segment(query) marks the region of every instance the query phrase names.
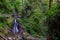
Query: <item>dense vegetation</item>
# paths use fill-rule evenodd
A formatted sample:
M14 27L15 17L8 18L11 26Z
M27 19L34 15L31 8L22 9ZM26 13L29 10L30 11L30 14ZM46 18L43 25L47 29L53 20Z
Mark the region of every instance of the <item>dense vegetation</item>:
M55 19L53 18L57 16L55 15L59 15L60 17L59 12L60 14L60 7L59 3L60 1L58 1L60 0L56 1L48 0L50 1L46 0L47 1L41 0L0 0L0 14L14 14L14 10L13 12L14 8L16 8L17 12L19 15L20 16L22 17L18 19L21 24L23 24L24 27L28 32L29 33L35 37L46 36L47 32L49 36L51 32L52 36L54 33L52 33L52 29L54 29L54 28L51 24L53 23L49 24L51 22L53 22L51 21ZM10 17L12 18L8 17L0 16L0 30L3 30L5 28L7 31L11 26L12 28L12 24L14 17ZM6 34L7 34L6 30L5 32L4 30L5 34ZM4 36L4 33L1 31L0 33L3 33ZM58 6L57 7L57 5L58 5ZM11 19L12 19L12 20L11 21ZM7 28L8 28L8 29L7 30ZM56 40L57 40L57 39L56 38Z

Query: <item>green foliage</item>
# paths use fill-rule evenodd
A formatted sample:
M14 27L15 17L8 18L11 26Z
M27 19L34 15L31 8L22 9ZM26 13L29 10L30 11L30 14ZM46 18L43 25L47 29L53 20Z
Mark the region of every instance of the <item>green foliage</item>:
M24 12L23 16L25 14L25 11L27 11L26 15L25 15L26 17L20 20L20 22L22 22L23 25L23 24L26 30L27 30L30 34L34 36L40 35L41 36L46 34L44 34L46 30L47 27L46 26L44 26L44 22L46 20L46 16L45 13L42 13L43 10L42 9L45 9L43 8L41 9L40 7L40 0L37 1L36 0L32 0L32 1L31 0L26 0L26 4L25 4L25 1L22 3L22 0L15 0L15 1L14 0L2 0L2 2L0 2L1 4L0 5L2 6L2 5L5 6L6 8L3 7L3 8L1 7L1 9L0 9L1 13L10 13L13 14L13 10L16 7L17 10L18 10L18 12L22 14L22 12ZM27 8L28 5L31 6L31 10L29 10ZM44 4L45 6L46 4ZM22 11L22 9L24 10ZM25 6L23 7L23 6ZM43 4L42 4L43 5ZM22 12L21 12L22 11ZM29 15L30 15L30 16ZM28 17L29 16L29 17ZM11 19L10 19L11 20ZM2 25L2 24L1 25Z
M0 28L3 27L4 23L0 23Z
M44 22L46 21L46 19L49 15L51 18L52 16L56 15L58 10L57 10L57 5L56 4L54 4L51 6L50 10L47 11L48 7L46 7L47 6L47 3L43 3L40 5L40 0L26 0L27 1L23 0L23 3L22 0L2 0L2 1L0 1L0 5L2 6L0 7L0 13L4 13L5 14L8 13L9 14L10 13L10 14L13 14L14 13L13 10L16 7L16 8L19 14L22 14L23 16L27 16L22 19L19 19L19 20L24 25L25 29L32 35L35 36L39 35L40 36L46 35L46 32L48 29L47 29L47 26L46 27ZM12 21L10 18L7 22L5 21L6 19L5 18L0 18L0 27L3 28L4 25L7 25L7 23L9 23L9 25L11 26L11 23L10 20ZM27 8L27 6L30 6L32 8L30 10ZM3 20L2 22L1 20ZM26 12L26 11L28 11ZM24 12L22 13L22 12ZM47 14L47 15L46 15ZM20 15L21 16L21 15ZM3 21L4 21L4 22ZM9 21L9 22L8 22Z
M58 10L57 9L57 4L53 4L50 9L49 11L48 9L48 15L51 16L55 16L56 15Z
M22 4L22 0L14 0L16 1L12 0L2 0L0 3L1 8L0 6L0 12L3 13L11 13L9 14L13 13L13 9L15 8L16 5L16 8L18 11L19 12L21 8Z
M0 17L0 28L3 28L5 25L6 18L2 17Z
M33 10L32 16L24 18L22 21L22 22L26 29L30 34L34 36L41 35L39 36L46 35L43 33L45 33L47 29L46 30L47 26L44 26L44 22L46 19L46 18L45 14L41 13L40 9L41 8L37 7ZM30 31L28 31L28 30L29 30Z

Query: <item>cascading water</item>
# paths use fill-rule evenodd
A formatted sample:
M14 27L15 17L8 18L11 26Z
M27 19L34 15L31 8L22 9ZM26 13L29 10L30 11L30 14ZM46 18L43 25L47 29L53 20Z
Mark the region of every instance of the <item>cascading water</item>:
M22 40L26 40L23 35L22 35L18 33L20 33L21 29L20 31L21 27L19 26L18 19L17 21L18 16L16 10L14 10L15 16L14 23L13 21L12 31L15 35L19 36L20 35L20 36ZM20 28L20 29L19 30L19 28ZM23 33L22 32L22 34L23 34Z
M18 33L19 32L18 25L17 19L14 19L14 21L12 31L14 33Z

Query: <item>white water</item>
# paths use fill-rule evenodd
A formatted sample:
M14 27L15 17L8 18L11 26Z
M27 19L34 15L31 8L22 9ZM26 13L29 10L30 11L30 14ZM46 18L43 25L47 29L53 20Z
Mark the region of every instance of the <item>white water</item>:
M13 33L18 33L19 32L17 20L15 18L14 22L13 29L12 28Z

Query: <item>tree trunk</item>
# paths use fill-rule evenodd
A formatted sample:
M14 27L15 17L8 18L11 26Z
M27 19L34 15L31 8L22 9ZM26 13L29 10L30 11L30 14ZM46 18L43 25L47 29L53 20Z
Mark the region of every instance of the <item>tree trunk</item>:
M53 0L49 0L49 8L50 10Z

